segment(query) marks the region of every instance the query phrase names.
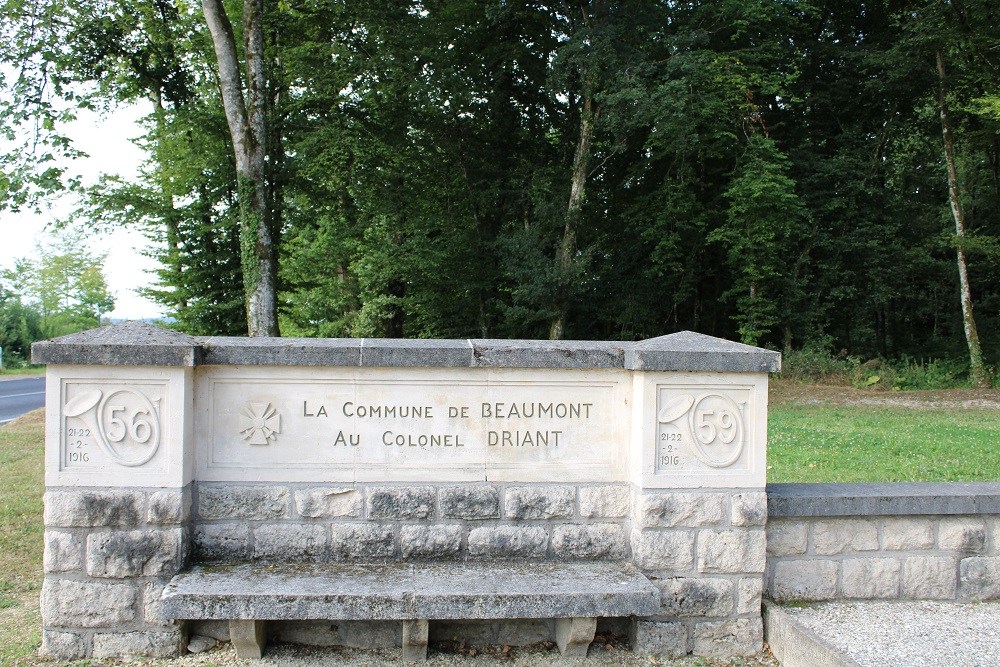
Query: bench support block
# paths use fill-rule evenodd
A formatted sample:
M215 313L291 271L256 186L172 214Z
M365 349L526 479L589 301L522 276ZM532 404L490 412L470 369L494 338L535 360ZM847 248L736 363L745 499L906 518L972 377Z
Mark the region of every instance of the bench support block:
M427 656L427 651L429 624L428 620L409 620L403 621L402 628L402 660L409 662L422 662L426 660Z
M237 657L241 659L258 659L262 657L266 641L266 621L260 620L230 620L229 624L231 641L236 651Z
M566 657L586 657L588 649L594 638L596 631L597 618L592 617L574 617L570 618L556 618L556 642L562 655Z

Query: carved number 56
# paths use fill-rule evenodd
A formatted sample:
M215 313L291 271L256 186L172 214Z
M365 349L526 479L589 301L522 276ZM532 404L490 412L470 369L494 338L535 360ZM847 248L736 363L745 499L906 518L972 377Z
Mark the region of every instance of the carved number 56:
M125 416L127 408L123 406L109 406L110 419L106 432L107 438L112 442L122 442L128 435L135 443L144 444L150 439L153 431L152 426L148 418L150 414L147 409L140 409L133 413L130 419ZM119 417L119 413L126 418Z

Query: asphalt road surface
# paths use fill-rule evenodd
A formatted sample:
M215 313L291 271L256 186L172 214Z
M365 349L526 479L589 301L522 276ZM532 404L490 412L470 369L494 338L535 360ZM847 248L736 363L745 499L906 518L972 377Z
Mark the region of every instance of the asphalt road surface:
M45 377L26 377L7 380L0 380L0 426L25 413L44 406Z

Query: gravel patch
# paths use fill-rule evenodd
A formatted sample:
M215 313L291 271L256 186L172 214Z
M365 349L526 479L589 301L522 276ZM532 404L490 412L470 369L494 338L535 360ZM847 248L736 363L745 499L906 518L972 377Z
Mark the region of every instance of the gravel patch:
M1000 667L1000 603L959 603L916 601L912 602L839 602L803 607L781 606L786 613L865 667Z

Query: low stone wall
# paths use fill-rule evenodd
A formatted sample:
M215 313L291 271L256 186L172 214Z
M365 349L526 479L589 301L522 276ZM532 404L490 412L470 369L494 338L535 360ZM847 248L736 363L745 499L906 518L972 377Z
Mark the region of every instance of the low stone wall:
M971 601L1000 599L1000 484L945 483L937 484L898 483L894 484L781 484L768 486L766 595L777 601L818 601L844 599L952 600Z

